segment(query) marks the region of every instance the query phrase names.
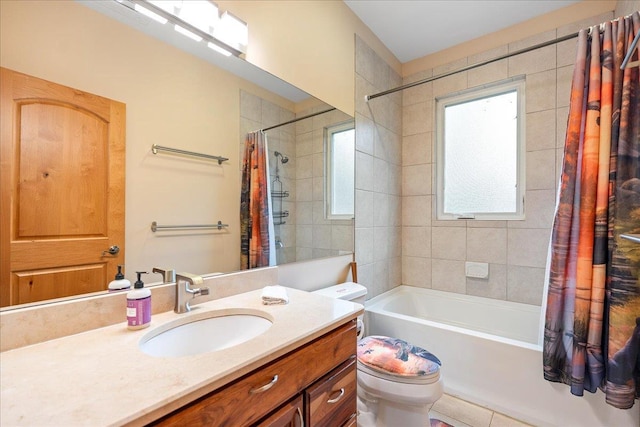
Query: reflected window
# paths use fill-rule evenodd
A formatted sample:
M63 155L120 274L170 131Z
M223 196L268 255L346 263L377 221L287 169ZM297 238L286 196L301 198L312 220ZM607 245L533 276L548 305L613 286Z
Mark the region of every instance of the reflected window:
M325 165L326 169L325 196L326 218L331 219L352 219L354 215L355 173L355 130L353 121L325 128Z
M524 219L524 79L516 78L500 84L437 99L437 219Z

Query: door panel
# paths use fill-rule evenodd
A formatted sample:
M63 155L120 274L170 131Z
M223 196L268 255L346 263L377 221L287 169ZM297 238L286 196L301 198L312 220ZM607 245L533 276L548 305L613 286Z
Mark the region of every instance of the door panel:
M124 259L125 104L2 68L1 72L0 137L0 253L0 305L4 306L97 291L106 289L110 272L115 272ZM116 244L121 250L115 256L104 251Z
M12 292L16 299L18 304L76 295L79 293L89 293L104 290L99 285L103 282L106 276L105 268L105 264L98 264L73 268L47 269L14 273L15 277L12 281L16 287Z

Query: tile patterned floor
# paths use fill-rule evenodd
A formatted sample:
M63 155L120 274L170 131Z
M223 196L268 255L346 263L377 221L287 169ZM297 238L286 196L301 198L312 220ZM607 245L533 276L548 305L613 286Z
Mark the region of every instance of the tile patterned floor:
M530 427L530 425L486 408L471 403L449 395L444 394L439 400L432 405L429 414L431 419L438 419L449 424L453 427Z

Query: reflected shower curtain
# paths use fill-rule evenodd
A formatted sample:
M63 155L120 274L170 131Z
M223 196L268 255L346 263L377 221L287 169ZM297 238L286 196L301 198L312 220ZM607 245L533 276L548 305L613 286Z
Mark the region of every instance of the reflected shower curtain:
M573 78L561 181L550 249L549 276L543 352L544 376L547 380L569 384L572 394L581 396L584 390L595 392L599 386L605 393L607 403L619 408L631 408L640 392L640 244L621 238L621 234L640 234L640 115L639 68L619 69L635 35L640 29L640 16L637 11L632 16L607 23L579 33L577 58Z
M266 133L258 131L247 134L245 141L245 147L242 166L241 201L240 210L241 244L241 270L275 265L275 243L270 198L268 171L268 151Z

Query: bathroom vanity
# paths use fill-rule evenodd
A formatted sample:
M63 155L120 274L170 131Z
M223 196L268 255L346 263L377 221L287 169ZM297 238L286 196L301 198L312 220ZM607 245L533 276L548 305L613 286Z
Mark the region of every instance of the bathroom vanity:
M267 426L300 425L303 419L306 426L355 425L356 419L356 317L364 310L360 304L333 299L294 289L287 289L290 301L287 305L262 306L260 289L196 305L190 313L180 314L166 312L153 316L150 329L127 331L126 322L0 353L1 400L1 425L160 425L256 425ZM234 313L239 310L256 313L272 321L271 327L255 338L222 350L182 357L154 357L141 352L139 345L144 338L167 325L190 316L203 317L209 311Z

